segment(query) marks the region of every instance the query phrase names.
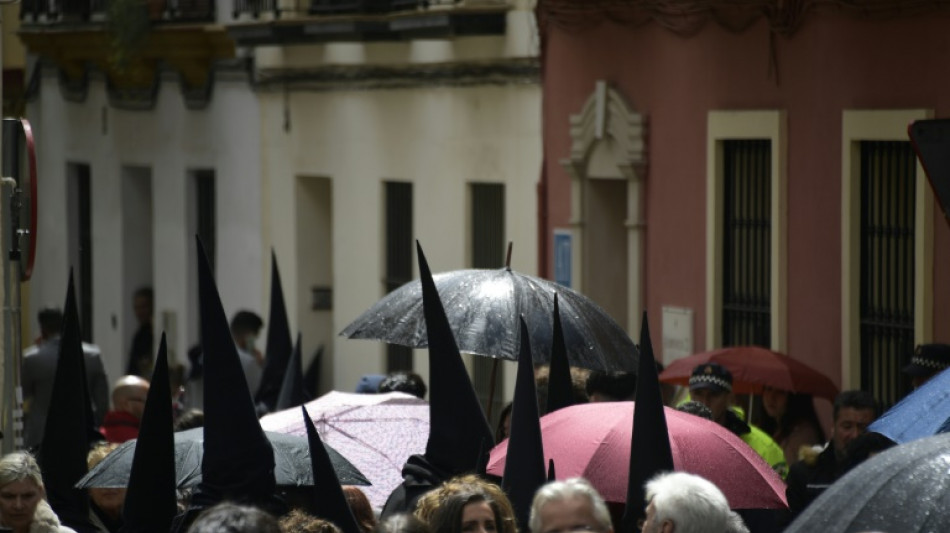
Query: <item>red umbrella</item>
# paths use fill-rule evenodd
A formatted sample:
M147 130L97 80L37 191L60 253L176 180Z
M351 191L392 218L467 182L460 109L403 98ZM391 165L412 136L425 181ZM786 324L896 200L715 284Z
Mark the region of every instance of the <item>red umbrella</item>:
M544 416L541 420L542 437L546 461L553 459L557 478L583 477L589 480L607 501L621 503L626 501L633 422L633 402L602 402L570 406ZM787 509L784 483L763 459L737 436L718 424L696 416L665 408L675 470L697 474L716 484L724 493L733 509ZM500 476L504 470L508 440L492 449L488 466L488 473Z
M735 346L697 354L679 359L671 363L659 376L661 382L683 385L688 385L690 375L695 367L701 364L714 362L723 365L733 374L733 391L740 394L761 393L764 386L769 386L791 392L822 397L833 401L838 392L838 388L827 376L796 359L768 349L756 346Z

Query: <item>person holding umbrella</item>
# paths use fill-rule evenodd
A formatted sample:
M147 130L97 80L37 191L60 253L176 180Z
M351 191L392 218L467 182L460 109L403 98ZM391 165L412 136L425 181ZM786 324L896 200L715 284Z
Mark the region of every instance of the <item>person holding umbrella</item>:
M765 385L762 395L762 403L766 416L762 418L761 426L783 450L788 466L798 462L801 447L825 443L825 436L814 408L812 395L798 394Z
M732 373L727 369L718 363L705 363L695 367L689 381L691 398L704 404L711 410L713 421L728 429L738 436L759 454L778 474L784 478L788 470L784 452L772 438L759 428L745 422L730 408L732 385Z
M823 451L813 458L807 458L792 467L788 476L786 494L790 512L793 518L803 511L808 505L830 485L846 472L848 465L847 450L850 443L867 431L867 427L876 417L876 403L872 395L866 391L853 390L843 392L835 399L833 410L833 427L831 440Z

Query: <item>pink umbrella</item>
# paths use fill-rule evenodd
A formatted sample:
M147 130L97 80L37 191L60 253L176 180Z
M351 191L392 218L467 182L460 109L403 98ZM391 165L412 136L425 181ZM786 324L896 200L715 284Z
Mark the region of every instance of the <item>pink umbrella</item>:
M542 437L546 461L553 458L557 478L583 477L589 480L608 502L622 503L626 500L634 410L633 402L608 402L574 405L541 417ZM737 436L718 424L696 416L665 408L667 422L675 469L699 475L716 484L724 493L733 509L787 509L784 483L762 458ZM487 472L500 476L504 470L507 448L507 439L492 449Z
M359 488L365 492L374 508L381 509L389 495L402 481L401 470L410 455L424 453L429 431L429 403L414 396L397 392L381 394L361 394L333 391L305 405L322 440L335 449L360 470L373 485ZM266 431L299 435L307 435L300 406L262 417L261 424Z

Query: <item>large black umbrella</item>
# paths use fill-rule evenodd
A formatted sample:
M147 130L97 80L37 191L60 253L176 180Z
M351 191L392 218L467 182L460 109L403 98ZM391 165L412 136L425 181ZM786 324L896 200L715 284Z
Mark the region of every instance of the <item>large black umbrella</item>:
M306 437L270 432L264 432L274 449L276 485L281 486L313 486L312 470L308 441ZM136 442L132 440L122 444L77 482L76 488L98 487L103 488L126 487L129 479ZM175 458L177 489L196 487L201 480L201 463L204 449L203 445L204 433L203 427L175 433ZM334 449L326 446L332 464L341 484L350 485L370 485L370 483L356 467Z
M497 270L473 269L452 271L434 275L434 280L460 351L481 355L517 361L520 348L519 316L523 316L528 330L533 362L548 364L551 352L554 297L557 293L565 343L570 365L603 371L635 371L637 366L636 348L626 332L595 302L574 290L554 282L503 268ZM339 335L357 339L373 339L414 348L427 347L426 327L423 312L421 283L417 280L408 283L390 293L371 307L344 329Z
M950 532L950 464L950 434L941 434L897 446L870 458L830 486L786 529L784 533L797 533L823 531L842 533L853 533L869 531L882 531L908 533L917 532Z

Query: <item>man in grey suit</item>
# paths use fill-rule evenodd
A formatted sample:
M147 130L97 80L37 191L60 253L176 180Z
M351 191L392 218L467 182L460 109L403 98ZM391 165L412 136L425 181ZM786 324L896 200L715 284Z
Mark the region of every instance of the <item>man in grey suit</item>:
M36 449L42 441L47 415L49 409L60 348L60 334L62 330L63 314L59 309L47 308L37 313L41 331L41 337L36 344L24 350L21 372L21 382L24 398L24 443L28 449ZM108 383L98 346L83 343L83 348L89 395L93 403L94 427L99 427L105 413L109 407L109 391Z

